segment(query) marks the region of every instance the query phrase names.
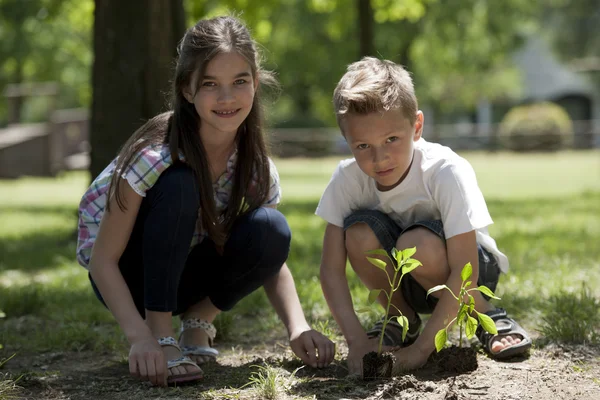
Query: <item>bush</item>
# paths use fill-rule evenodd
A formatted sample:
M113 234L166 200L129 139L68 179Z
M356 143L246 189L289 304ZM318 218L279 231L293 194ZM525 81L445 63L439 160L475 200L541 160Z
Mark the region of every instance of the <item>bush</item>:
M518 152L539 151L556 151L572 143L573 135L573 126L568 114L563 108L553 103L544 102L514 107L508 112L501 122L499 132L500 141L504 148Z

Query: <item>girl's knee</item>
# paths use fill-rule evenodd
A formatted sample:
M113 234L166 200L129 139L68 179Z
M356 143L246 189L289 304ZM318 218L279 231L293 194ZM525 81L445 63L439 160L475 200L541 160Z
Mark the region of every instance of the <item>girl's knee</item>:
M153 187L147 192L147 199L154 204L159 204L163 205L170 210L176 210L192 218L196 218L200 207L199 194L197 188L197 183L192 169L188 166L182 163L175 163L163 172Z
M284 263L289 254L291 239L291 231L284 215L279 211L270 207L260 207L239 219L233 227L227 246L233 251L240 251L249 257L254 257L271 261L267 264L279 264L278 269Z
M361 223L355 223L345 230L345 242L347 253L351 256L360 255L365 256L364 252L382 247L377 237L374 232L367 223Z

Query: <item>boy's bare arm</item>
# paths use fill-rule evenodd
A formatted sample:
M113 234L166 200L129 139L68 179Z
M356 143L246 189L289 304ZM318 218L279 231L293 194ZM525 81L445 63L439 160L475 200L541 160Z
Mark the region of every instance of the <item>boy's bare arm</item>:
M325 231L321 264L320 269L320 277L322 289L326 300L334 318L339 326L349 346L354 342L368 340L367 336L355 313L345 271L347 254L345 246L344 233L342 228L332 224L328 224Z
M473 268L473 272L471 278L472 282L477 283L479 271L478 264L478 251L475 231L465 233L455 236L447 240L446 244L447 250L447 258L450 269L450 276L445 284L452 289L453 293L458 293L461 283L461 273L462 269L466 263L470 262ZM452 320L456 314L458 307L456 300L447 290L439 291L441 297L422 333L414 344L427 356L433 352L435 348L434 338L437 332L441 329L445 327L448 321Z

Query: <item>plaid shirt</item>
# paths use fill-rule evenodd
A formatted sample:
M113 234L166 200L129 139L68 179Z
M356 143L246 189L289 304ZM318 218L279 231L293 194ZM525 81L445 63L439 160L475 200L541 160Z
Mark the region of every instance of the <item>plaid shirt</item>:
M79 215L77 251L77 260L83 267L88 268L92 249L106 205L109 186L116 167L116 158L106 167L92 183L83 196L79 206ZM173 163L168 146L162 145L153 145L143 149L133 160L121 176L126 179L133 190L144 198L148 190L152 188L162 173ZM237 158L237 151L234 151L228 160L226 170L213 185L215 202L218 214L222 214L226 208L233 188L233 180ZM281 199L281 191L277 169L270 159L271 183L268 198L264 205L277 205ZM197 220L196 228L190 245L190 249L204 239L207 235L206 231L199 228L200 225Z

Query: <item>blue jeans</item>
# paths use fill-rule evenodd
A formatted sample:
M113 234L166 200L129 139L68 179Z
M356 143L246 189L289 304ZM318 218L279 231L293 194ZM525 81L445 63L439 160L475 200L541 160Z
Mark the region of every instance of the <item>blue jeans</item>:
M165 170L143 200L129 241L119 261L119 268L141 315L145 317L145 310L164 312L171 312L175 315L181 314L191 306L208 297L217 308L224 311L230 310L237 302L264 284L266 280L277 274L289 255L291 232L284 216L274 208L260 207L238 218L230 231L222 253L218 252L214 242L208 238L189 250L200 205L198 189L192 170L180 162ZM90 276L91 284L98 298L104 302L98 289Z
M407 227L400 227L385 213L375 210L358 210L344 220L344 231L356 223L366 223L374 233L382 246L392 258L391 251L396 245L397 239L407 231L419 227L426 228L445 241L445 237L442 222L437 220L418 221ZM402 279L401 290L404 298L410 307L418 313L427 314L432 313L438 301L437 297L427 296L427 292L409 273ZM496 258L489 252L478 244L479 272L478 285L484 285L495 291L499 278L500 270ZM484 298L489 299L485 294Z

